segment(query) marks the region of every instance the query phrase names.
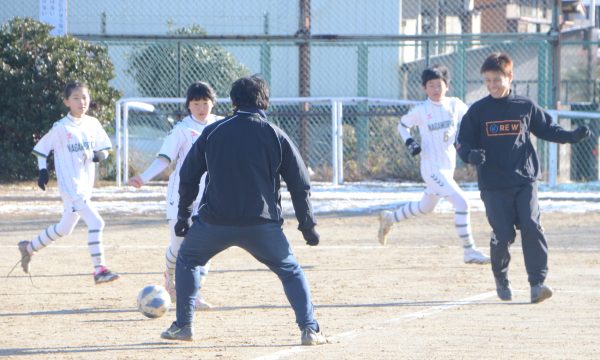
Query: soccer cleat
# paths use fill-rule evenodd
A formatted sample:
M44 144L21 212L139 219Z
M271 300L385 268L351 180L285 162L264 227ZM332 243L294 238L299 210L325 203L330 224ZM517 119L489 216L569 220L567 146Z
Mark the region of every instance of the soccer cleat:
M327 338L323 335L321 331L316 331L311 328L307 327L302 330L301 337L301 341L302 345L312 346L316 345L320 345L328 343Z
M539 284L531 287L531 303L539 303L549 298L553 295L553 291L552 290L549 286L543 284Z
M468 264L489 264L491 261L489 257L484 254L479 250L473 247L469 248L464 249L464 262Z
M381 245L385 245L387 240L387 236L389 233L394 223L393 219L393 213L390 211L381 211L379 215L379 225L378 238Z
M161 333L161 338L171 340L193 341L193 333L192 329L191 324L185 325L181 327L176 326L178 325L174 321L168 329Z
M195 309L198 310L204 310L204 311L213 309L212 308L212 306L210 303L206 302L204 298L201 296L199 294L195 301Z
M176 302L176 290L174 281L169 275L167 271L166 270L164 274L165 280L165 288L169 294L171 299L171 301L174 305Z
M496 288L497 294L500 299L504 301L511 301L512 299L512 290L509 279L500 279L495 277Z
M25 273L29 273L30 270L30 266L31 256L27 250L29 243L30 245L30 241L25 240L18 242L18 248L20 252L21 256L21 265Z
M105 267L103 267L101 271L95 274L94 275L94 280L96 284L99 284L111 282L116 280L120 277L119 276L118 274L114 273Z

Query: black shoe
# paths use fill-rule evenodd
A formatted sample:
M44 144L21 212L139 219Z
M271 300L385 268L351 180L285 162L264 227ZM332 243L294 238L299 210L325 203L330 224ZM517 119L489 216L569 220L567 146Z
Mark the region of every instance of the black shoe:
M503 278L497 278L495 277L496 288L497 294L500 299L504 301L511 301L512 299L512 290L509 279Z
M549 298L553 295L553 291L552 290L549 286L542 284L538 284L531 287L531 303L539 303Z
M176 322L173 322L170 328L161 333L161 338L171 340L193 341L193 332L191 326L191 324L185 325L182 327L177 326Z

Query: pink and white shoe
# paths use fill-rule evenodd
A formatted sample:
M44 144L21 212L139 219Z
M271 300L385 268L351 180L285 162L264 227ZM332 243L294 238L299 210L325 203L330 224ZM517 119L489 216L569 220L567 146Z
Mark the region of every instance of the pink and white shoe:
M210 303L206 302L204 298L203 297L199 295L196 299L195 305L195 309L198 310L204 310L204 311L213 309L212 308L212 306Z

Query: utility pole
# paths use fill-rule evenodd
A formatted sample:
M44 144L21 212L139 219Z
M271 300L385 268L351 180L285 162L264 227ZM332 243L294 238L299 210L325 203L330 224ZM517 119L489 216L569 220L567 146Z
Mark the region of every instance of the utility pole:
M555 0L554 3L552 17L552 23L550 33L552 37L551 41L552 45L552 54L551 58L552 64L552 83L551 96L552 102L551 106L558 110L560 106L560 91L561 75L560 71L561 67L561 46L560 42L561 24L561 15L562 11L561 6L561 0Z
M310 0L300 0L300 10L299 29L295 35L302 39L299 43L299 97L310 97L310 78L311 74L310 67L310 46L309 39L311 35L311 4ZM309 110L309 103L305 102L301 104L300 129L300 139L299 150L304 161L308 162L309 148L308 139L309 119L306 114Z

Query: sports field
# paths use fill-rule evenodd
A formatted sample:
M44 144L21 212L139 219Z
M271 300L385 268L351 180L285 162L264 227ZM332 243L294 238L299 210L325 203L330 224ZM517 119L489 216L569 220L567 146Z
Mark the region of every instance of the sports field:
M547 283L555 289L555 296L541 304L531 305L519 240L514 244L510 277L516 291L513 302L501 302L496 298L490 266L464 265L450 214L444 213L408 221L393 228L386 247L379 246L376 238L377 223L375 214L344 216L323 215L318 217L321 245L314 248L305 246L293 217L283 225L295 252L307 275L316 305L316 315L331 344L315 347L299 347L300 335L278 279L261 264L239 249L232 248L214 258L211 272L203 292L206 299L214 305L213 311L196 313L194 342L172 342L161 339L159 335L174 319L174 312L155 320L144 318L135 308L136 294L143 286L154 283L162 284L163 254L168 240L166 224L161 213L123 215L102 211L106 224L104 239L109 267L123 275L119 281L101 286L94 286L86 243L86 226L81 222L74 233L33 256L31 281L18 266L11 276L1 280L0 295L0 358L29 359L316 359L597 359L600 349L600 213L544 213L542 219L550 245L550 270ZM38 214L33 206L29 211L2 215L0 221L0 272L5 275L19 258L16 242L33 237L43 228L56 222L61 214ZM480 211L471 214L476 242L487 251L488 224ZM12 195L4 191L0 200L9 201Z

